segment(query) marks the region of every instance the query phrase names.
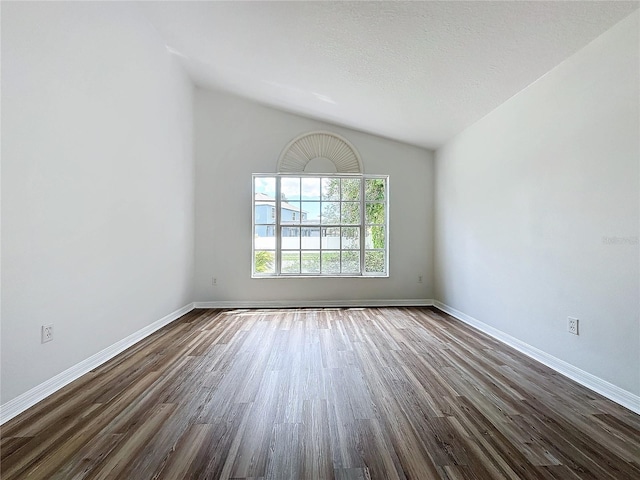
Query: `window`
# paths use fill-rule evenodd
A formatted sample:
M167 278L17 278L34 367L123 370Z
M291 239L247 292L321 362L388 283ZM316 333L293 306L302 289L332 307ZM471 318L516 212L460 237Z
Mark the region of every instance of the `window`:
M357 276L388 277L388 177L369 175L336 175L266 174L253 176L253 253L252 272L254 277L319 276ZM267 215L267 210L275 215Z

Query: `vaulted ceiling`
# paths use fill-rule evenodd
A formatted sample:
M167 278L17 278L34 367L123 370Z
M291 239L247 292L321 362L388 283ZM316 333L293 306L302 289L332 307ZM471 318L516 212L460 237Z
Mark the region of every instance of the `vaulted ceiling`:
M428 148L438 147L530 84L639 7L639 2L550 1L462 2L142 2L139 6L164 39L169 50L180 58L195 83L200 86L225 90L277 108Z

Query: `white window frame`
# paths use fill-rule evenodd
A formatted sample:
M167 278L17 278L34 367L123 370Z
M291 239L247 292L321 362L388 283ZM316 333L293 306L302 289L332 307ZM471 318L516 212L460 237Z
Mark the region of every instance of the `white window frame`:
M342 174L323 174L285 173L271 174L253 174L251 190L252 194L252 228L251 278L330 278L335 277L346 278L389 278L389 207L390 203L389 190L389 175ZM323 228L348 227L360 228L359 235L360 246L359 250L360 256L360 273L284 273L280 271L282 259L281 234L282 230L281 215L282 208L281 179L287 177L302 178L306 177L315 178L362 178L360 194L360 225L337 223L339 224L307 224L306 227L319 228L321 233ZM255 231L256 227L255 210L255 180L260 177L276 178L275 207L275 220L273 226L275 230L275 244L274 273L255 273ZM385 249L366 248L366 232L365 211L367 203L381 203L379 202L368 202L365 198L365 183L366 179L385 179L384 205L385 207L384 224L375 224L384 226L385 238ZM365 272L365 251L383 250L384 254L384 272ZM300 225L284 224L295 228L302 228L302 211L300 211ZM318 249L322 260L322 235L320 235L320 245ZM302 229L299 236L302 242ZM339 252L345 251L340 247Z

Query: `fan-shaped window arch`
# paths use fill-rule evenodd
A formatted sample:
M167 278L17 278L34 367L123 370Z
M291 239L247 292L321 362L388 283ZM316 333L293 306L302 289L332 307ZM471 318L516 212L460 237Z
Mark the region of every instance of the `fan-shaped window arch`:
M317 131L303 134L292 140L283 150L279 158L276 171L280 173L300 173L304 172L311 173L364 173L363 165L360 155L352 144L345 138L335 133L323 131Z

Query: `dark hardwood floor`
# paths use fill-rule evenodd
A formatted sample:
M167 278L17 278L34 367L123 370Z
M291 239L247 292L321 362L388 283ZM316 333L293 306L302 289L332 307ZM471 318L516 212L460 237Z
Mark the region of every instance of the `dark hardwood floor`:
M640 417L442 313L431 308L370 308L362 309L222 310L195 310L3 425L1 433L1 479L216 479L220 478L319 479L612 479L640 479Z

